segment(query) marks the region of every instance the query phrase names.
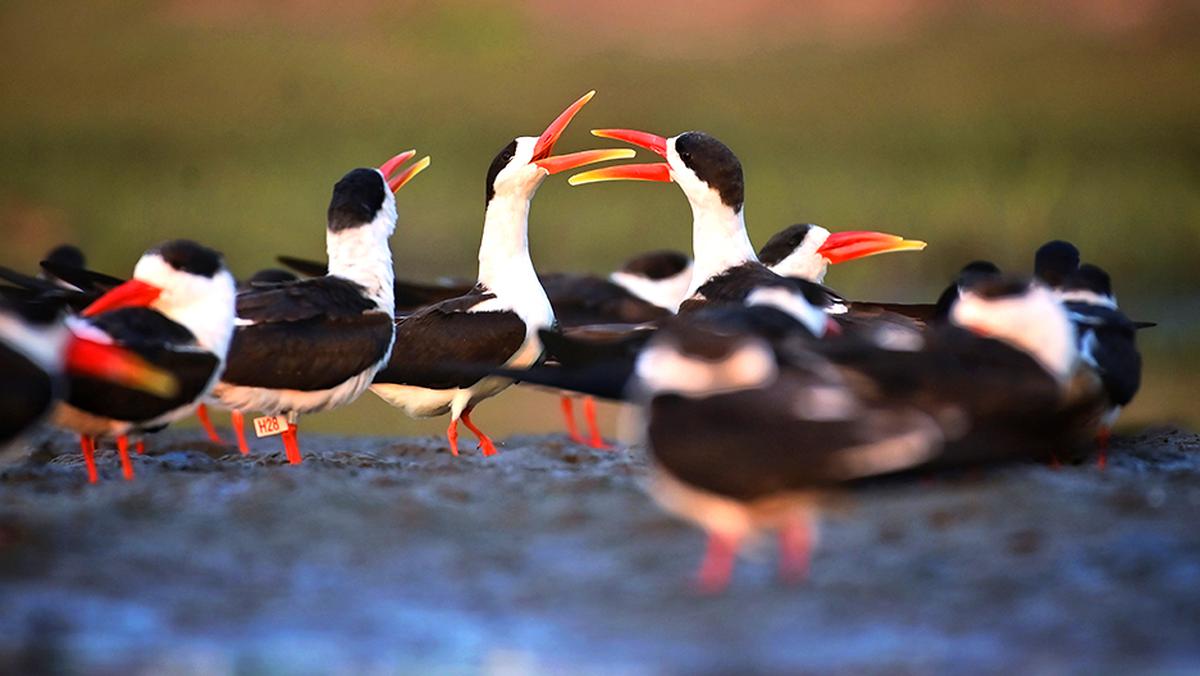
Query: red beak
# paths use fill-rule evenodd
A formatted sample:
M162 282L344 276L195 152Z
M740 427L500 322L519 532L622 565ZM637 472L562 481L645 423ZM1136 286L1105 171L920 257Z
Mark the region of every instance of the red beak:
M923 241L905 239L899 236L880 232L866 231L845 231L831 233L818 252L833 264L879 254L922 250L928 245Z
M546 169L549 174L553 174L572 169L589 164L618 159L628 159L634 157L636 153L631 149L603 149L582 151L558 156L553 156L534 161L534 164Z
M410 150L398 154L381 165L378 169L383 175L393 193L397 191L418 174L430 165L431 160L428 155L394 176L390 175L397 169L416 154L416 150Z
M65 368L69 374L94 377L152 394L161 398L170 398L178 393L179 385L177 379L169 373L147 362L136 354L112 344L107 344L72 335L69 340L65 358Z
M559 156L550 156L555 145L571 121L582 108L595 94L594 89L581 97L565 109L546 129L536 141L531 159L532 163L544 169L550 174L554 174L589 164L617 159L628 159L635 155L634 151L627 149L606 149L582 151Z
M598 137L623 141L651 151L662 157L666 158L667 146L667 138L647 132L627 129L594 129L591 133Z
M569 106L545 129L536 142L531 160L535 161L548 158L554 146L573 118L595 94L594 89L581 97Z
M646 163L615 166L585 172L572 176L568 181L570 185L580 185L597 182L623 180L633 180L667 182L672 181L670 166L666 163ZM598 137L623 141L651 151L665 158L667 150L667 138L647 132L627 129L594 129L591 133Z
M81 315L87 317L111 310L127 307L145 307L154 302L163 293L160 288L138 280L134 279L123 283L107 292L83 310Z

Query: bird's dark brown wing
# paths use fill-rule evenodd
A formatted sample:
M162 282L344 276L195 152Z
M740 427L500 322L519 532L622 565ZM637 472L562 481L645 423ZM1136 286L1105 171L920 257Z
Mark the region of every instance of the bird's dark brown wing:
M330 389L382 360L391 341L393 318L377 309L353 282L335 277L319 277L254 289L237 295L238 320L254 322L236 326L221 381L234 385L307 391Z
M363 295L363 289L358 284L338 277L328 276L291 281L272 285L258 286L237 295L237 319L258 324L292 322L316 318L353 317L374 309L375 305Z
M477 368L502 367L518 350L526 339L526 325L513 311L469 312L471 308L494 296L481 292L473 292L465 296L433 305L396 320L396 334L390 361L375 377L375 383L410 385L438 389L471 386L480 379L477 374L458 369L465 364Z
M621 323L636 324L658 320L671 315L670 311L641 299L620 286L598 276L558 273L540 275L541 283L552 305L559 324L565 327L594 324Z
M902 405L870 405L833 383L792 372L767 387L697 399L675 395L660 395L650 402L649 440L655 460L666 471L692 487L744 501L750 501L903 471L925 462L940 449L941 433L930 417L913 407Z

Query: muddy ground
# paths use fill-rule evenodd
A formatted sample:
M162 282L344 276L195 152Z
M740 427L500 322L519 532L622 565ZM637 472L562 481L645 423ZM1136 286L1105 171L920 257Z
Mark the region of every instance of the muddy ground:
M701 533L662 514L638 488L646 464L638 451L598 452L552 437L512 437L495 458L449 456L441 439L305 437L306 463L289 468L267 439L246 459L187 430L162 434L136 463L137 481L122 481L113 452L101 454L102 483L89 486L73 442L58 434L37 439L34 455L0 473L0 671L107 673L427 673L452 672L693 673L699 671L1075 672L1192 671L1200 666L1200 436L1167 427L1116 440L1110 468L1021 466L951 479L860 491L846 511L826 518L810 581L793 587L777 583L771 546L741 562L729 591L715 599L694 594L687 584L704 548Z

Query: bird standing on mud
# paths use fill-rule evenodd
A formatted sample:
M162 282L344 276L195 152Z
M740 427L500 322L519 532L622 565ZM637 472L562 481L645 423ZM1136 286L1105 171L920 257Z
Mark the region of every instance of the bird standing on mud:
M224 364L233 329L235 281L225 266L220 253L189 240L173 240L147 250L135 266L133 278L105 293L68 324L75 332L118 345L170 374L179 385L170 396L162 396L88 377L71 377L67 399L55 410L54 423L79 433L91 482L97 478L93 456L97 439L116 436L125 478L134 476L128 453L129 436L156 431L191 414L214 386Z
M389 364L376 375L372 391L412 417L452 416L446 435L451 453L458 455L458 419L476 435L484 455L496 454L495 443L470 420L475 405L512 385L510 379L462 374L446 368L446 364L472 364L519 369L538 363L544 352L537 330L554 326L556 316L529 257L528 220L531 199L547 176L595 162L631 157L633 152L625 149L583 151L561 156L551 156L554 146L574 116L595 94L590 91L562 112L538 137L518 137L500 151L487 171L484 224L479 251L479 268L476 286L465 295L428 306L396 319L395 344Z
M235 430L242 427L241 411L259 411L269 416L288 415L281 432L288 461L298 465L302 460L297 435L299 414L329 410L352 402L367 389L377 371L386 363L392 349L394 304L392 254L388 243L398 220L394 193L429 165L428 157L399 170L416 152L407 150L377 168L355 168L340 179L335 186L327 212L328 275L253 287L237 295L237 325L229 352L229 362L212 398L233 413Z

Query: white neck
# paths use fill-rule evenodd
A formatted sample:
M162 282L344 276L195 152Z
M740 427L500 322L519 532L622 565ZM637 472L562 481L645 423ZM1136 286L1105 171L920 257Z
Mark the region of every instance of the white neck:
M394 313L394 272L391 253L388 241L395 224L394 202L389 200L372 223L336 232L327 231L328 273L359 284L380 309L390 314ZM386 208L391 203L391 209Z
M548 299L540 283L530 257L528 239L528 218L533 194L508 194L496 193L487 205L478 257L479 267L477 280L507 306L511 308L528 323L539 328L547 328L553 324L554 316Z
M711 190L699 199L689 198L693 213L693 264L692 279L687 294L689 298L706 282L729 269L745 263L757 261L757 257L748 237L744 221L744 211L735 211L720 201L717 191Z
M187 328L195 337L200 346L217 355L223 364L233 334L236 299L236 282L227 270L221 270L210 280L206 280L204 293L177 293L169 307L156 308L171 319ZM179 302L178 298L187 298L185 302Z

